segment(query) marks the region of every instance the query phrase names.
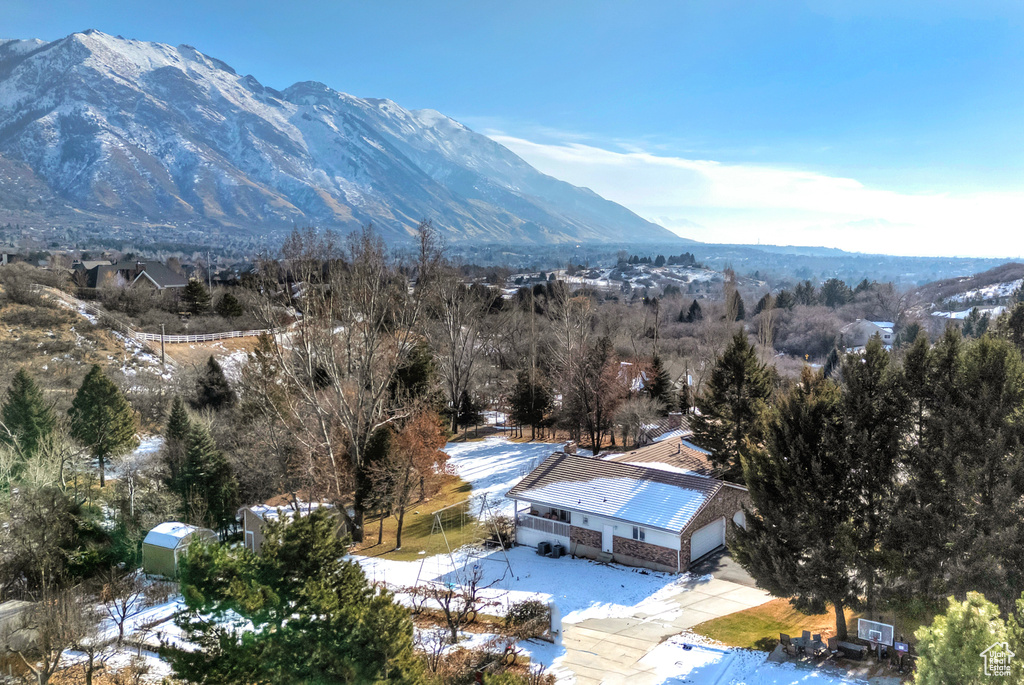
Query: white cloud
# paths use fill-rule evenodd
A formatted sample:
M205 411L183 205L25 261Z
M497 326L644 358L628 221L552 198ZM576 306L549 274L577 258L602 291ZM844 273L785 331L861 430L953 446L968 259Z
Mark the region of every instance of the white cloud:
M546 144L494 132L490 136L545 173L592 190L682 235L703 241L784 244L821 245L856 251L911 255L1017 256L1024 253L1024 191L958 194L911 194L866 186L857 180L796 169L659 156L639 149L617 152L577 142Z

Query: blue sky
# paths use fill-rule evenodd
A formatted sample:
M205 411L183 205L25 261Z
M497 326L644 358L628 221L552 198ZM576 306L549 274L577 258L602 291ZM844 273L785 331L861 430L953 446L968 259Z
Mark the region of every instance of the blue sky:
M594 190L689 237L712 241L816 244L897 253L1019 255L1024 251L1024 2L1003 2L773 2L717 0L706 2L444 2L229 2L180 0L170 3L0 0L0 36L53 39L87 27L138 39L190 44L275 88L310 79L359 96L390 98L408 108L435 108L503 142L543 171ZM964 239L984 229L987 241Z

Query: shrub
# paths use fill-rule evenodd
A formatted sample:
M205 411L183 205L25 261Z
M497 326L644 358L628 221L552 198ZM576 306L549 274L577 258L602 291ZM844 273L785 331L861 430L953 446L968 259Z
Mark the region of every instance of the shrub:
M512 635L520 639L529 639L539 637L546 633L550 625L550 611L547 605L537 600L524 600L511 605L504 620L506 630Z

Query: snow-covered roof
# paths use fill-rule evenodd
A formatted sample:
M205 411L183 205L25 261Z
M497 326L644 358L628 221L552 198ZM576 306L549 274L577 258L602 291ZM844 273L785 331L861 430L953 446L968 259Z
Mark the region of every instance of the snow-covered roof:
M282 514L303 516L318 508L334 508L332 504L323 502L307 502L299 500L294 504L290 503L286 505L278 504L261 504L249 506L248 509L255 515L264 520L276 520Z
M672 472L656 468L555 452L506 494L509 498L607 517L636 524L680 533L696 514L722 487L721 482L711 478Z
M886 321L867 321L870 323L878 327L882 328L891 329L895 328L895 323Z
M160 547L171 549L175 549L181 544L183 540L196 531L204 531L209 530L179 522L166 522L158 525L151 530L144 539L144 543Z

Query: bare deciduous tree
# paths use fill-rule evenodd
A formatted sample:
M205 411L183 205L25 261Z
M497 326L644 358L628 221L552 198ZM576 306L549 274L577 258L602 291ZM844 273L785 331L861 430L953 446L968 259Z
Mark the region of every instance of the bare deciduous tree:
M273 353L286 389L283 419L302 426L295 436L312 462L323 461L324 469L311 462L308 470L325 475L330 496L341 503L354 488L352 527L354 540L363 540L363 522L370 483L366 469L366 452L374 432L409 415L406 408L391 390L403 356L412 348L420 311L420 299L410 292L408 278L388 256L384 243L370 227L349 236L344 248L339 248L330 234L294 233L282 249L291 277L299 283L302 317L286 339L275 341ZM271 320L275 316L268 304L263 317Z

